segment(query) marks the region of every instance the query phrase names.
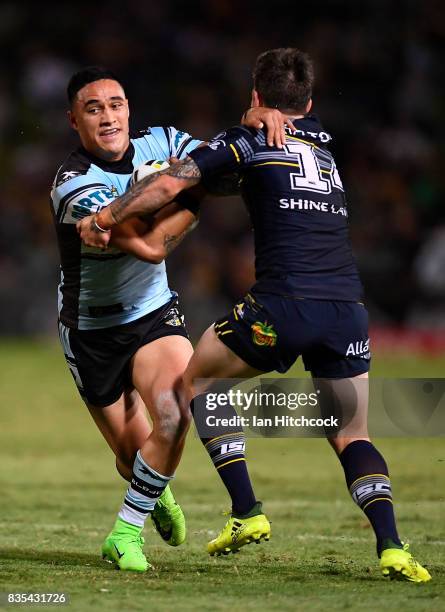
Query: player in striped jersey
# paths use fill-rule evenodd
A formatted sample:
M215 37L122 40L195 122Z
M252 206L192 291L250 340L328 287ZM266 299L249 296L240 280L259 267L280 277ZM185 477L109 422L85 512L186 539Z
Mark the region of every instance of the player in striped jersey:
M362 288L349 241L346 196L332 155L327 146L331 139L315 116L311 115L313 72L311 60L299 50L290 48L267 51L258 57L254 73L253 106L264 104L276 107L291 116L293 127L288 129L284 150L266 148L264 132L237 126L221 133L206 146L192 151L187 159L138 185L104 211L79 223L78 228L84 241L95 246L106 245L108 237L95 231L95 223L108 230L134 215L159 209L185 189L227 173L238 172L242 180L243 197L250 212L255 236L256 283L244 299L206 331L200 340L184 375L185 389L192 401L198 427L203 424L196 417L198 394L204 394L211 380L224 378L245 378L272 371L286 372L301 354L322 395L321 408L332 415L332 403L340 406L347 420L339 430L325 432L342 465L350 495L373 525L382 575L417 583L430 581L431 575L412 556L399 539L393 508L391 483L386 462L370 440L367 427L369 351L368 316L362 300ZM200 435L232 499L232 515L221 533L207 545L210 554L225 554L253 541L269 538L270 527L251 486L244 455L245 437L237 422L235 409L224 400L215 414L229 425L233 416L235 426L222 432Z
M113 529L104 543L102 555L122 569L144 571L149 565L143 553L141 532L146 518L150 515L162 537L171 545L181 544L185 537L185 520L168 487L180 457L189 423L189 413L178 405L173 389L191 357L192 351L176 296L168 286L164 258L196 221L197 208L194 198L171 204L148 220L135 219L114 231L107 250L83 246L76 230L76 222L89 214L99 212L127 190L133 170L147 159L183 158L202 142L175 128L154 127L137 134L129 133L129 107L122 85L112 73L102 68L90 67L74 75L68 86L70 124L79 134L81 146L71 154L58 170L51 193L52 209L61 258L61 281L59 287L59 331L66 359L77 386L93 418L115 455L118 472L131 483ZM277 121L277 112L266 111L265 118L282 139L282 128ZM253 112L249 118L253 125L262 119ZM154 423L152 432L146 414L146 406Z

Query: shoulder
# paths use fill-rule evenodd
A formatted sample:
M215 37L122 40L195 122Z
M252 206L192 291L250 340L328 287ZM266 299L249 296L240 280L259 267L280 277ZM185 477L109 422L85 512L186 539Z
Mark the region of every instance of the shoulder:
M252 129L238 125L230 128L220 133L213 138L204 146L196 149L189 154L199 169L203 178L205 179L214 174L238 172L247 166L251 162L264 139L264 135L261 131Z
M158 127L149 127L143 130L130 132L130 139L132 144L139 153L139 157L144 159L167 159L172 156L170 144L171 139L171 135L168 129L169 128L157 126Z
M160 147L166 158L171 157L176 157L181 158L201 144L201 140L193 138L190 134L173 126L154 126L133 134L132 135L132 140L144 139L150 144L154 142Z
M73 178L83 176L87 174L91 167L91 162L81 149L77 149L71 153L64 161L57 171L54 181L53 187L56 188L62 185Z
M104 187L104 177L99 168L97 168L85 152L80 148L68 156L57 171L52 187L51 194L53 199L61 198L74 191L77 193L86 189L96 187Z
M105 184L103 174L80 149L70 154L58 170L51 191L51 199L53 208L59 222L75 222L78 218L70 217L70 211L79 205L92 207L97 204L103 206L112 201L117 195Z
M240 125L236 125L220 133L210 140L207 144L208 149L215 152L224 149L231 150L240 164L242 162L247 163L252 159L256 152L260 147L265 145L265 135L263 131L250 128Z
M145 129L134 132L130 134L132 141L144 141L151 142L155 141L159 144L164 145L170 143L171 135L168 127L158 126L150 126Z
M256 147L264 145L266 142L265 132L264 131L240 125L235 125L221 132L213 138L208 143L211 148L215 148L220 143L234 143L238 141L242 143L248 143L252 146Z
M61 197L74 190L78 190L82 188L104 186L103 173L94 164L87 154L80 148L71 153L62 164L57 171L52 187L52 195L58 195Z

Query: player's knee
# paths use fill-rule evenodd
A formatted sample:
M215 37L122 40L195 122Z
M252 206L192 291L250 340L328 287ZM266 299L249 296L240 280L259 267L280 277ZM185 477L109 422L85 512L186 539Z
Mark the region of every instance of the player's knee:
M164 446L171 446L176 444L186 433L189 426L189 422L183 418L179 411L175 414L172 414L166 417L164 417L158 420L154 428L157 437Z
M186 434L189 428L191 420L191 413L189 407L178 403L177 399L173 393L169 393L159 396L157 404L157 417L154 426L157 436L163 439L166 444L176 443L180 438Z

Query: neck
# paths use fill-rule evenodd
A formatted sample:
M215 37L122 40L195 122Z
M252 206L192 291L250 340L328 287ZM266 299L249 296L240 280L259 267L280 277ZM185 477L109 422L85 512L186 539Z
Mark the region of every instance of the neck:
M99 159L105 162L116 162L121 160L124 156L128 148L129 144L128 142L126 146L123 150L117 152L105 151L101 149L96 149L94 150L83 145L85 150L90 154Z
M106 152L101 154L99 157L105 161L111 162L120 161L124 156L126 149L124 151L117 153Z
M278 109L281 113L285 115L291 119L297 119L304 118L305 114L300 112L295 111L294 109Z

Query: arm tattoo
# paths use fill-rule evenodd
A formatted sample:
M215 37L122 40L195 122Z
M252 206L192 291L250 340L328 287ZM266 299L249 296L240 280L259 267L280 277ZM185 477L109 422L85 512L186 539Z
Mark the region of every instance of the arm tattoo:
M164 236L164 247L166 251L166 255L168 255L181 243L185 236L195 228L198 224L198 219L196 218L185 230L178 235L171 235L167 233Z
M187 179L201 179L201 173L198 167L191 157L187 157L186 159L174 164L164 172L167 174L178 178Z
M165 234L164 239L164 245L166 252L168 256L178 245L183 239L188 232L187 229L180 234L178 235L173 235Z
M191 183L182 188L188 188L198 183L202 177L199 168L191 158L187 157L186 159L174 164L164 171L154 173L137 182L124 194L112 202L108 208L113 220L117 224L128 218L154 212L169 202L172 199L166 199L165 193L160 185L159 188L156 184L164 174L183 180L187 180Z

